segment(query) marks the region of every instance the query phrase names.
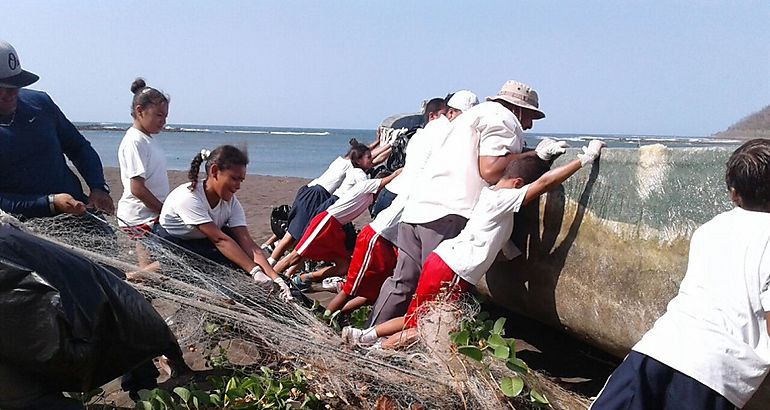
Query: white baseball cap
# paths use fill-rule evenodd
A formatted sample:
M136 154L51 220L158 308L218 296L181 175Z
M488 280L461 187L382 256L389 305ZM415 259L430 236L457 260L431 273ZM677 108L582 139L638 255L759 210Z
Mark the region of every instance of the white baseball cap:
M4 40L0 40L0 87L9 88L18 88L27 86L37 81L40 77L22 69L20 61L16 52L13 46Z
M447 106L464 112L465 111L479 103L477 96L473 92L466 90L459 90L453 94L447 103Z

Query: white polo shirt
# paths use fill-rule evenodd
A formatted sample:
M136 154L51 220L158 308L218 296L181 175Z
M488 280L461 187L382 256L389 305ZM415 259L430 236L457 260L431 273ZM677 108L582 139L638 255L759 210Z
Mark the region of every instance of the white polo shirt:
M518 120L511 111L496 102L484 102L466 111L452 121L450 130L441 146L434 149L423 171L417 180L402 215L402 222L417 224L431 222L448 215L454 214L469 218L482 188L489 185L480 176L478 165L479 156L503 156L509 153L520 153L523 147L523 130Z
M397 237L398 227L404 207L407 201L408 194L399 194L388 207L379 212L374 220L369 223L369 225L373 231L379 234L393 244L397 246ZM395 177L388 186L389 187L398 177Z
M338 198L344 197L345 193L358 183L369 179L369 177L362 169L350 166L346 172L343 180L337 189L328 192Z
M310 187L317 185L322 186L327 192L331 194L339 188L345 177L347 172L352 166L351 161L342 157L338 157L333 161L323 174L306 185Z
M722 395L738 408L742 408L764 379L770 367L770 342L765 315L770 309L770 213L756 212L736 208L716 216L696 230L691 239L687 271L678 293L667 306L667 310L632 349L651 357L691 377Z
M456 274L466 281L475 286L493 263L497 254L509 240L513 230L514 222L513 213L518 212L522 204L529 186L518 189L504 189L494 190L487 187L483 188L478 201L464 229L455 237L441 242L434 251Z
M349 189L333 204L326 210L331 215L341 224L344 225L352 221L364 212L373 201L374 194L378 191L381 179L363 179Z
M429 159L434 147L441 145L451 127L451 123L445 116L441 115L440 117L431 121L423 128L416 131L407 144L405 152L405 162L401 173L389 183L387 187L388 191L398 195L405 194L414 184L414 182L421 173Z
M155 212L146 207L142 201L131 193L130 185L132 178L139 177L143 178L145 186L157 199L163 202L169 193L169 183L167 174L165 154L157 141L134 127L130 127L126 132L118 148L118 159L120 167L121 182L124 188L122 195L118 203L116 215L120 226L134 226L148 223L158 216Z
M244 211L239 201L234 195L230 201L221 200L214 208L210 207L204 191L204 180L197 182L194 192L189 190L190 183L183 184L173 190L168 196L162 208L159 220L160 225L172 236L182 239L202 239L206 237L196 226L212 222L220 228L225 226L234 227L247 225Z

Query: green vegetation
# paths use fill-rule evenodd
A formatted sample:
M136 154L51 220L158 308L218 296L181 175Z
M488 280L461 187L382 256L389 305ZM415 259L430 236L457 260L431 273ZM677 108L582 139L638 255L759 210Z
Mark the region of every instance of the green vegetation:
M456 347L458 352L476 361L483 363L485 355L491 356L496 359L504 361L507 368L514 373L510 376L503 377L499 382L499 387L503 395L509 398L518 397L525 389L525 382L521 376L528 373L529 369L524 361L516 357L515 339L502 337L505 333L504 327L506 319L500 318L493 322L487 312L481 312L473 320L464 320L461 325L460 330L450 335L451 341ZM533 389L529 389L529 396L532 404L539 407L550 407L550 403L545 396Z
M207 379L213 387L209 389L199 389L193 383L186 387L175 387L172 392L157 388L150 391L144 390L138 392L141 400L137 402L137 408L147 410L238 409L242 410L253 409L314 409L323 407L319 396L309 391L307 380L300 370L285 374L277 374L272 370L263 366L260 374L245 375L237 374L230 376L211 376Z

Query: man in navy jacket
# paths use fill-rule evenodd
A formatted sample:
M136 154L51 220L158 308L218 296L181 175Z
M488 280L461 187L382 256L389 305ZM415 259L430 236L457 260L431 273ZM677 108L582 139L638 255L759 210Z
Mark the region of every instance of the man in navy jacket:
M51 216L60 213L82 214L89 207L112 214L114 206L104 179L102 164L98 155L87 140L82 136L45 92L22 89L38 80L38 76L22 69L14 48L7 42L0 40L0 177L0 209L9 213L29 217ZM78 178L67 164L65 155L74 165L89 187L90 195L86 196Z

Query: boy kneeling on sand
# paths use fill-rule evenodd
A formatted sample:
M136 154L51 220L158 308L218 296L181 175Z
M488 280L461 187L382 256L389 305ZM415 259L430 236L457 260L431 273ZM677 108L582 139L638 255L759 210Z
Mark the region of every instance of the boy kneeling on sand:
M718 215L695 231L691 239L687 272L681 283L679 292L668 305L666 312L642 338L612 375L594 403L591 409L731 409L743 407L762 382L770 367L770 293L768 289L770 282L770 139L755 139L745 143L732 154L727 163L726 184L735 208Z
M484 187L466 225L457 237L444 241L426 258L415 293L405 316L397 317L376 326L363 330L345 326L342 332L342 339L349 344L372 345L381 337L393 335L392 339L411 339L416 335L417 313L420 305L436 299L440 295L445 295L448 301L454 300L475 286L494 261L513 231L513 213L564 181L584 166L592 163L599 156L604 143L595 139L578 154L578 158L562 166L549 171L535 179L544 163L537 157L523 157L510 162L503 176L494 187ZM392 345L395 340L389 340L382 345Z

